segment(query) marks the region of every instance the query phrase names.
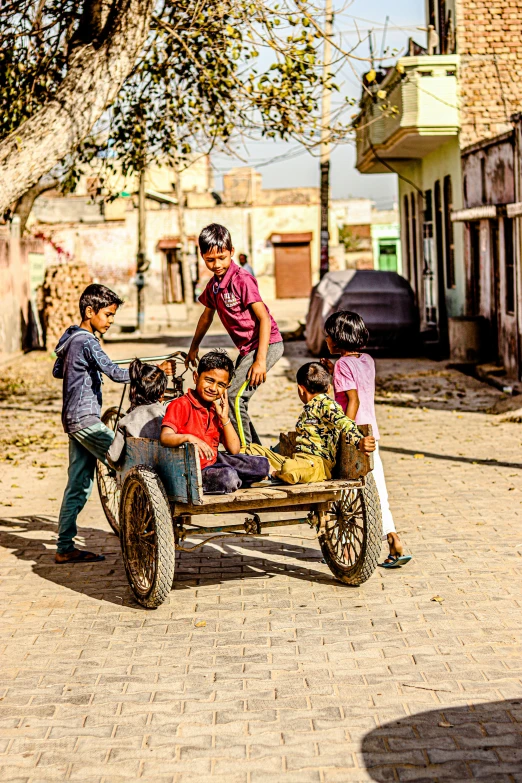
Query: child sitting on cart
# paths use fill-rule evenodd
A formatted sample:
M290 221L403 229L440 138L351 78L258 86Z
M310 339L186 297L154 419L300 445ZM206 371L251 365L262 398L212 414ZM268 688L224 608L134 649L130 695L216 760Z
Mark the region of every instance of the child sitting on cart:
M375 439L371 437L364 437L353 420L347 417L340 405L333 400L328 395L332 380L331 375L319 362L310 362L300 367L296 376L299 398L304 404L304 409L296 424L296 445L294 454L290 457L283 456L266 447L252 443L246 449L246 454L266 456L270 464L272 477L290 484L310 483L330 479L335 464L339 439L342 436L361 451L367 453L375 451Z
M188 442L197 445L202 471L203 491L208 494L225 494L234 492L239 488L268 478L269 464L265 456L253 456L240 453L241 444L230 418L227 391L235 369L231 360L225 352L210 352L202 357L194 374L195 387L169 404L162 424L160 440L163 446L176 447ZM226 448L225 452L217 451L220 443Z
M162 402L167 385L167 376L158 366L144 363L136 357L129 367L130 387L129 391L130 405L126 415L119 420L114 440L107 453L108 460L114 465L120 461L124 454L126 437L141 437L159 440L161 431L162 420L165 414L165 407Z

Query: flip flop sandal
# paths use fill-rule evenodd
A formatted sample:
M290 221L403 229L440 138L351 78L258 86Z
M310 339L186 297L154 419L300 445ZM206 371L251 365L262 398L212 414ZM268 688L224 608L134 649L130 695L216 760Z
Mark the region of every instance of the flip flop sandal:
M105 556L96 554L88 551L82 550L78 550L79 553L77 557L61 561L55 560L55 563L61 565L70 564L85 563L100 562L105 560Z
M406 564L412 560L412 556L410 555L403 555L398 557L398 562L401 566Z
M399 556L390 554L387 557L384 562L378 564L378 566L382 568L389 569L400 568L401 564Z

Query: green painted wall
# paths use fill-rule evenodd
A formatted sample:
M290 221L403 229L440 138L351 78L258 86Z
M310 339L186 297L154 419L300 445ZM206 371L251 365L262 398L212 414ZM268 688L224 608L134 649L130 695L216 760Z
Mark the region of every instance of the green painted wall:
M451 175L453 198L453 211L462 208L461 163L459 140L456 136L452 141L445 144L421 160L409 161L402 163L395 162L394 166L402 176L412 181L418 188L424 192L429 189L434 190L435 182L439 179L442 187L445 175ZM455 261L456 283L454 288L446 289L446 299L449 317L464 315L465 307L464 229L463 223L453 223ZM399 202L401 217L401 226L403 231L405 226L404 209L404 195L416 192L413 186L399 177ZM422 243L419 236L418 252L420 261L422 260ZM422 231L422 220L419 220L419 231ZM406 238L402 236L403 247ZM419 267L422 271L422 262Z

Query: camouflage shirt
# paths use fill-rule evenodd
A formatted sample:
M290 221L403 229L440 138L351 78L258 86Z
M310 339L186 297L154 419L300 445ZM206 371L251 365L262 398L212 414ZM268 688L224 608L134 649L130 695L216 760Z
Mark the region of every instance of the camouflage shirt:
M326 394L322 393L316 396L304 405L303 411L296 424L296 452L315 455L334 463L336 459L337 449L340 436L343 432L347 441L357 447L363 437L354 421L347 417L340 405L333 400Z

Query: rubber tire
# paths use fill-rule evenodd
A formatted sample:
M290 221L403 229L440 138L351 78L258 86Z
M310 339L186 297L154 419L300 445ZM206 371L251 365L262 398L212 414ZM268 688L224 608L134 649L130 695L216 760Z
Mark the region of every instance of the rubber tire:
M149 466L139 465L130 470L123 485L120 504L120 539L125 570L131 588L137 601L146 608L153 609L161 605L170 593L174 579L175 567L175 543L172 517L169 503L162 482L154 469ZM145 493L151 506L156 538L155 572L151 587L146 592L139 589L129 564L127 546L127 531L135 522L130 516L128 506L132 489L137 483Z
M324 559L335 577L344 583L357 586L362 584L370 578L376 569L380 556L382 545L382 519L380 503L377 488L373 476L370 472L366 477L364 487L360 490L364 524L363 542L358 560L354 565L347 567L340 563L330 547L329 540L324 536L318 537Z
M105 471L106 467L97 460L96 469L96 476L99 498L107 520L114 533L118 536L120 535L119 512L119 505L117 508L116 514L114 514L112 509L108 505L106 496L104 490L104 483L114 483L115 491L117 491L116 480L109 477L102 479L101 475L101 471ZM101 418L102 423L114 430L114 423L117 419L119 408L115 406L107 409L103 414Z

